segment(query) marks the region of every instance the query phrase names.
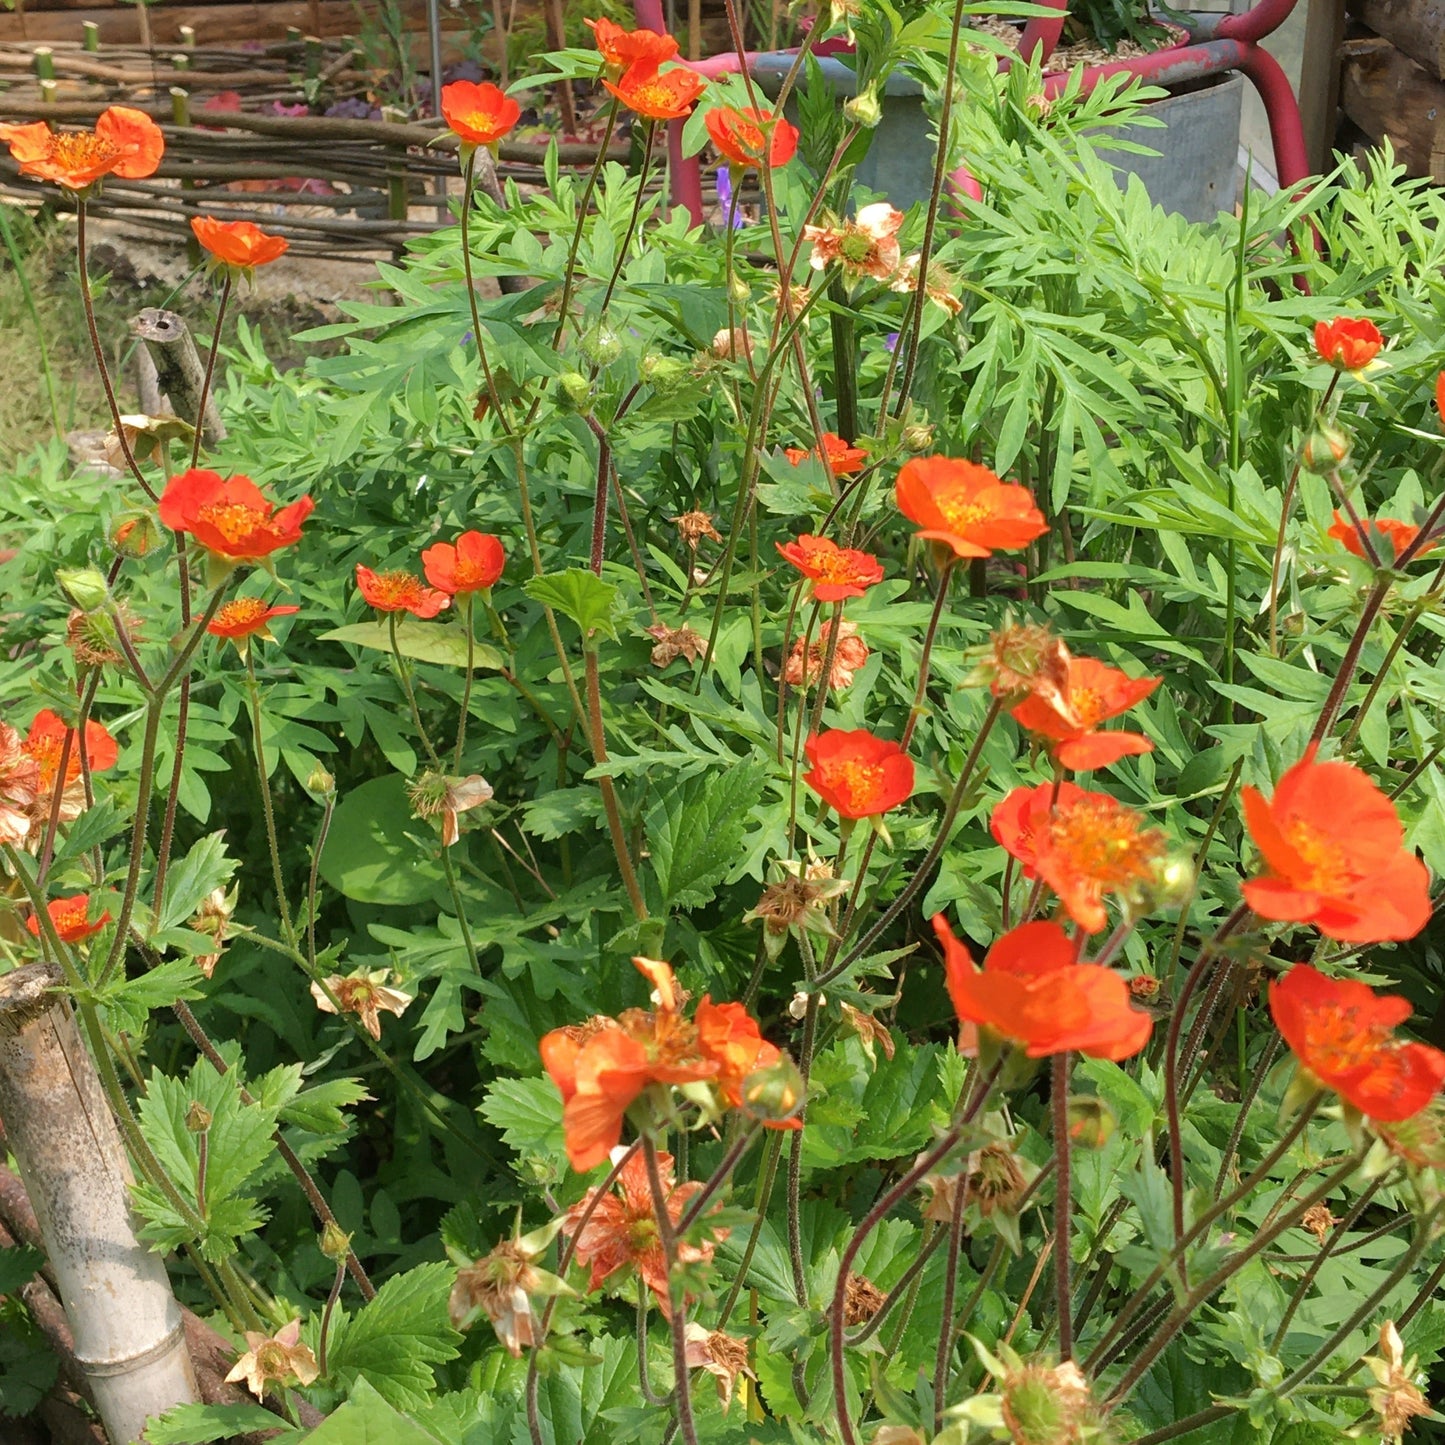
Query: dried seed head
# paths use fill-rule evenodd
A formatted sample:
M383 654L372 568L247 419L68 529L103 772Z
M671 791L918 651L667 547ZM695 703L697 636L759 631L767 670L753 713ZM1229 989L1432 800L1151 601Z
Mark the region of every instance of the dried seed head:
M1010 1146L995 1142L969 1155L965 1175L966 1204L976 1204L985 1219L996 1210L1013 1213L1028 1185Z
M844 1302L844 1314L845 1324L852 1326L864 1324L873 1318L885 1301L887 1295L868 1279L860 1275L849 1274L846 1284Z
M1325 1204L1320 1203L1310 1207L1301 1217L1300 1223L1303 1228L1314 1234L1318 1242L1323 1245L1327 1236L1339 1221Z
M1072 1360L1053 1367L1031 1364L1010 1372L1002 1380L1000 1390L1003 1419L1016 1445L1078 1445L1092 1432L1095 1416L1087 1380Z

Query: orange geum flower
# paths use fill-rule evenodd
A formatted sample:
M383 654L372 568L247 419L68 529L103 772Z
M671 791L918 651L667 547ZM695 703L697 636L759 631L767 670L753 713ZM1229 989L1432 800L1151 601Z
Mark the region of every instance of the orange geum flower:
M900 268L901 250L897 237L905 216L884 201L861 207L853 221L837 226L804 225L803 239L812 242L810 265L820 271L837 262L846 275L854 279L865 276L882 281L889 281Z
M96 933L110 921L111 916L108 910L103 912L98 919L90 920L90 897L86 892L68 897L50 900L45 907L56 934L63 943L80 942ZM26 930L38 938L42 930L38 917L32 913L25 921Z
M402 570L390 570L378 573L359 563L356 568L356 580L363 599L377 611L388 613L407 612L420 619L431 619L450 604L451 599L446 593L424 583L415 574Z
M1445 422L1445 370L1437 374L1435 389L1435 402L1437 413L1440 417L1443 425Z
M915 782L914 762L898 744L878 737L866 729L834 730L809 736L804 746L811 770L803 775L803 781L845 819L854 820L883 814L909 797Z
M1261 852L1266 871L1242 884L1244 899L1259 916L1272 921L1312 924L1328 937L1344 942L1371 943L1406 940L1418 934L1430 920L1429 876L1424 864L1403 845L1403 830L1393 803L1361 769L1344 761L1316 762L1313 744L1302 760L1285 772L1268 802L1253 786L1241 789L1247 828Z
M1382 561L1388 563L1397 558L1414 543L1419 534L1419 527L1401 520L1389 518L1361 519ZM1327 535L1343 544L1346 549L1357 557L1366 558L1366 552L1359 532L1354 523L1335 509L1333 513L1333 524L1328 530ZM1435 544L1432 540L1418 550L1415 557L1423 556L1434 549Z
M505 554L501 541L495 536L470 529L458 536L455 542L437 542L422 552L421 559L427 580L436 588L452 596L488 590L500 579L505 563Z
M1367 319L1338 316L1329 322L1319 321L1314 328L1315 348L1321 360L1340 370L1358 373L1371 363L1384 344L1384 338L1374 323Z
M705 113L704 123L713 144L729 165L737 169L760 168L765 164L771 169L784 165L796 154L799 131L779 114L753 107L738 109L719 105Z
M965 460L935 456L909 460L900 470L895 486L895 498L900 511L919 526L919 537L944 543L959 558L989 557L995 551L1018 551L1047 531L1047 523L1026 488L1003 481L987 467Z
M590 1266L588 1290L595 1290L612 1275L630 1265L654 1295L665 1318L672 1319L667 1260L662 1246L645 1159L638 1151L621 1168L614 1191L602 1194L592 1189L567 1212L564 1230L576 1236L575 1256L579 1263ZM679 1225L688 1203L704 1187L697 1181L674 1185L674 1163L671 1154L658 1152L657 1165L664 1196L662 1203L675 1230ZM727 1237L727 1229L717 1229L699 1242L677 1241L678 1260L684 1264L710 1263L718 1241ZM590 1205L591 1213L585 1224L581 1223Z
M38 790L47 795L55 785L65 751L67 734L71 740L62 786L68 788L80 780L82 772L81 747L76 729L70 727L51 709L42 709L33 719L26 739L21 746L23 752L39 765ZM104 771L114 766L118 758L118 749L115 739L101 723L87 719L84 737L85 760L92 772Z
M602 1163L619 1143L625 1114L649 1084L682 1085L715 1077L720 1064L703 1050L696 1025L680 1013L684 998L669 964L641 957L632 961L653 987L653 1010L628 1009L617 1019L599 1019L582 1026L565 1026L545 1034L539 1045L543 1065L562 1095L564 1132L569 1161L574 1169L582 1173Z
M804 534L795 541L776 544L780 555L812 583L811 594L818 602L838 602L850 597L862 597L868 588L883 580L884 571L876 556L858 549L842 548L828 538Z
M678 51L678 42L672 36L644 28L629 31L603 16L597 19L584 19L584 23L593 31L596 46L606 65L619 72L633 65L650 65L655 68L674 57Z
M191 534L202 548L223 564L260 563L274 552L299 541L302 524L315 508L309 495L277 510L249 477L239 474L224 480L217 472L193 468L169 480L157 508L162 522L174 531Z
M1321 1088L1331 1090L1363 1116L1387 1122L1403 1122L1425 1109L1445 1082L1445 1053L1428 1045L1396 1039L1394 1029L1411 1015L1412 1005L1400 995L1376 995L1367 985L1351 979L1333 979L1302 963L1269 984L1269 1007L1277 1028L1308 1077Z
M476 83L463 79L443 86L441 93L441 112L448 125L465 146L493 146L511 131L521 116L520 105L491 82Z
M942 912L931 921L944 952L946 985L960 1023L974 1025L1036 1058L1068 1051L1117 1061L1132 1056L1146 1045L1152 1029L1152 1017L1132 1006L1129 988L1122 976L1105 966L1077 962L1077 944L1053 921L1030 922L1008 932L996 942L979 969L966 946L956 938Z
M248 596L233 599L220 607L207 627L209 634L233 642L243 658L247 655L250 640L254 637L268 641L274 641L267 624L275 617L297 614L300 609L294 605L269 606L261 597Z
M703 77L682 66L663 73L655 63L639 61L630 65L616 81L604 80L604 87L626 107L647 120L667 121L686 117L708 83Z
M155 174L165 147L161 129L142 111L114 105L101 113L93 131L52 131L43 120L23 125L0 124L0 137L19 166L21 174L53 182L74 192L84 191L108 173L127 179L141 179Z
M266 233L253 223L245 221L223 221L209 216L199 215L191 218L190 227L197 241L216 261L247 272L278 259L289 249L289 241L284 237Z
M1063 690L1033 693L1011 709L1010 714L1019 725L1047 740L1053 755L1060 765L1076 771L1105 767L1123 757L1153 751L1152 741L1131 732L1101 732L1097 725L1129 710L1155 690L1162 680L1159 676L1130 679L1124 672L1094 659L1069 657Z
M1135 895L1157 883L1159 867L1167 853L1167 840L1161 831L1146 827L1143 816L1108 795L1084 790L1068 782L1014 789L995 809L990 824L994 838L1022 865L1025 877L1040 877L1053 890L1078 925L1090 933L1101 931L1107 921L1102 899L1107 894Z
M696 1010L695 1021L700 1052L719 1066L713 1082L728 1105L734 1109L744 1106L744 1081L750 1076L777 1063L782 1051L762 1037L757 1023L740 1002L713 1004L709 995L704 995ZM770 1124L766 1127L791 1129L801 1127L801 1120L794 1118Z
M852 446L838 435L830 432L824 432L821 437L823 458L833 476L851 475L867 464L868 450ZM802 448L785 448L785 454L791 465L798 466L805 460L820 455L817 450L810 451Z

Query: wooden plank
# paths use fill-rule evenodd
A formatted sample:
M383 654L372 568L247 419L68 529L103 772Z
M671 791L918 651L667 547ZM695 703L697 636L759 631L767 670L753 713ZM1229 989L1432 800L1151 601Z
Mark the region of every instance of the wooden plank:
M1351 12L1377 34L1391 41L1399 50L1438 77L1445 77L1445 0L1352 0Z
M1342 49L1341 103L1347 115L1368 135L1377 141L1388 137L1399 159L1411 174L1445 181L1445 82L1440 81L1382 37L1370 38L1346 42Z
M1300 75L1297 90L1307 155L1311 170L1319 175L1332 168L1332 153L1340 93L1340 50L1345 28L1345 0L1308 0Z
M374 0L297 0L267 0L260 4L230 3L222 3L150 8L149 17L154 44L171 48L179 44L181 25L192 25L207 44L283 37L289 28L307 29L324 37L355 33L362 17L376 16L380 7ZM141 35L135 6L120 8L89 8L49 12L19 11L0 14L0 42L76 40L86 20L97 23L103 45L136 45ZM421 29L425 23L425 0L396 0L408 29ZM465 29L465 20L447 6L442 7L443 29Z

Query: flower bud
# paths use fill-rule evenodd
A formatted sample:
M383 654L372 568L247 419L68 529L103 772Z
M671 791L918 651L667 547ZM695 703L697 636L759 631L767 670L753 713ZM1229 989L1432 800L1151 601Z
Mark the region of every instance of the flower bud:
M334 794L336 785L334 776L317 763L309 774L305 785L308 792L327 798Z
M185 1125L188 1131L194 1134L203 1134L210 1129L213 1119L212 1113L198 1101L191 1101L185 1116Z
M1330 423L1319 422L1305 439L1301 449L1301 461L1306 470L1319 475L1327 475L1342 465L1349 457L1352 447L1352 439L1347 433Z
M772 1064L747 1075L742 1082L743 1109L750 1115L765 1122L779 1123L795 1118L803 1105L806 1095L806 1086L800 1073L791 1059L784 1053Z
M679 359L663 356L649 355L643 359L639 369L641 377L661 396L673 395L683 388L691 379L691 368Z
M1067 1123L1069 1138L1075 1146L1092 1149L1102 1148L1112 1136L1116 1127L1116 1119L1106 1103L1096 1095L1072 1096L1067 1100Z
M606 327L601 327L582 339L581 348L586 356L600 366L610 365L620 357L622 349L621 343L615 332Z
M935 444L935 427L930 424L915 422L906 425L902 430L900 439L904 448L911 453L922 454L933 452Z
M592 388L587 378L577 371L562 373L557 379L557 387L560 394L560 399L566 407L584 414L591 409Z
M109 599L109 588L104 574L93 568L79 569L58 569L55 575L58 583L74 606L86 611L95 611L105 606Z
M730 298L735 305L742 306L747 304L751 299L751 286L735 272L730 276L728 289Z
M849 122L867 129L876 128L881 121L883 112L881 102L875 87L869 86L845 102L843 108L845 117Z
M339 1262L346 1258L350 1249L351 1234L343 1231L335 1221L331 1220L326 1223L318 1241L322 1253L329 1259Z
M142 512L123 518L118 522L111 535L112 545L119 554L133 559L143 557L155 548L162 536L158 522L149 512Z
M1196 876L1193 860L1189 855L1173 852L1165 856L1156 867L1153 893L1155 906L1167 909L1181 907L1188 901L1194 891Z

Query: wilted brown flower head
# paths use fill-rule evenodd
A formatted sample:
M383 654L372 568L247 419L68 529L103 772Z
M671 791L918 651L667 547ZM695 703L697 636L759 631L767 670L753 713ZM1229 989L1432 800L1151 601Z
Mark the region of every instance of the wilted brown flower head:
M0 721L0 843L18 846L24 843L30 831L32 810L36 804L41 782L40 763L23 750L24 739L16 729Z
M1072 710L1067 701L1070 655L1066 646L1046 625L1016 624L1007 621L1003 627L991 635L988 648L967 680L970 685L987 685L995 696L1002 700L1015 699L1024 695L1038 696L1067 716L1072 716Z
M762 345L743 327L736 327L732 329L722 328L716 333L709 348L712 358L723 361L739 361L751 359L755 348Z
M887 1059L892 1060L895 1054L895 1044L890 1030L872 1014L867 1013L843 1001L840 1006L844 1025L858 1036L868 1057L876 1064L874 1045L880 1047Z
M1414 1359L1404 1360L1402 1340L1393 1321L1387 1321L1380 1328L1381 1356L1364 1356L1364 1362L1370 1369L1377 1383L1368 1393L1369 1403L1378 1416L1383 1440L1398 1442L1411 1427L1412 1417L1431 1413L1429 1402L1414 1380L1418 1362Z
M1145 1001L1152 1000L1159 994L1161 987L1161 982L1156 976L1145 974L1137 974L1128 978L1127 982L1130 993L1136 1000Z
M448 1307L452 1325L459 1330L466 1330L483 1313L490 1320L500 1341L514 1357L520 1357L522 1349L535 1345L537 1320L532 1308L532 1297L542 1282L542 1273L535 1268L533 1257L517 1240L502 1240L486 1257L460 1268L449 1297Z
M1096 1419L1087 1380L1074 1362L1068 1361L1052 1367L1031 1363L1007 1372L1000 1384L1001 1406L1004 1421L1016 1445L1078 1445L1087 1438Z
M1320 1203L1312 1206L1303 1213L1300 1221L1301 1227L1314 1234L1321 1246L1330 1232L1339 1223L1326 1204Z
M958 293L960 288L957 279L941 264L934 262L929 265L924 290L927 297L954 316L963 310L963 303ZM903 260L897 274L890 284L890 290L903 293L916 292L919 286L920 254L915 254Z
M967 1161L964 1186L966 1204L976 1204L984 1218L996 1211L1014 1212L1027 1186L1025 1178L1012 1149L1004 1143L994 1143L970 1154Z
M844 621L840 626L828 678L829 690L840 691L850 687L857 672L867 661L871 651L859 636L855 624ZM810 686L818 682L826 661L832 626L831 620L820 624L818 638L808 646L805 665L803 637L796 639L786 661L783 672L783 681L791 686L799 686L806 682Z
M861 207L854 220L838 225L805 225L802 237L813 244L810 263L814 270L823 270L835 262L840 264L846 276L855 279L865 276L887 282L899 269L902 258L897 236L905 216L884 201Z
M245 1333L247 1351L240 1356L226 1378L226 1384L243 1380L258 1399L263 1399L271 1386L282 1384L293 1378L301 1385L309 1385L317 1378L319 1371L316 1359L310 1348L299 1343L300 1323L299 1318L285 1326L273 1336L251 1331Z
M772 881L766 886L758 904L744 915L744 921L763 920L765 927L764 941L772 956L777 956L790 929L803 928L827 938L836 937L836 932L829 918L826 904L847 890L848 883L831 877L831 865L826 865L826 872L817 872L817 865L805 865L799 860L781 860L775 867Z
M125 661L119 647L117 623L104 609L89 611L76 608L71 611L67 623L66 643L80 666L116 665ZM135 618L122 601L117 606L121 620L133 643L139 641Z
M885 1301L886 1294L865 1277L851 1273L847 1279L844 1298L844 1322L851 1327L864 1324L873 1318Z
M674 628L658 623L643 630L657 641L650 654L650 660L655 666L666 667L678 657L684 657L690 664L705 656L707 644L706 639L687 624Z
M929 1194L922 1211L922 1217L928 1220L945 1223L951 1221L960 1184L964 1181L960 1175L927 1174L921 1182Z
M448 776L436 771L427 771L408 785L408 795L416 816L423 819L438 818L442 819L442 843L449 848L459 840L459 814L489 803L495 792L485 778L475 774L464 777Z
M728 1412L739 1375L755 1381L756 1376L748 1363L748 1341L717 1331L709 1331L695 1322L689 1322L686 1331L686 1361L689 1368L700 1368L716 1378L718 1393L724 1413Z
M204 898L190 923L191 930L214 937L215 952L196 957L195 962L207 978L212 977L223 951L229 923L233 915L238 897L238 887L229 893L218 887Z
M349 976L331 975L325 981L325 989L319 981L311 983L310 990L319 1010L333 1014L339 1011L326 994L326 987L335 995L340 1012L356 1013L373 1039L379 1040L381 1034L380 1011L387 1011L399 1017L412 1000L413 995L385 986L391 970L383 968L375 971L360 971Z
M677 527L680 538L690 550L696 551L701 539L705 537L722 544L724 539L716 528L709 513L694 509L671 519Z

